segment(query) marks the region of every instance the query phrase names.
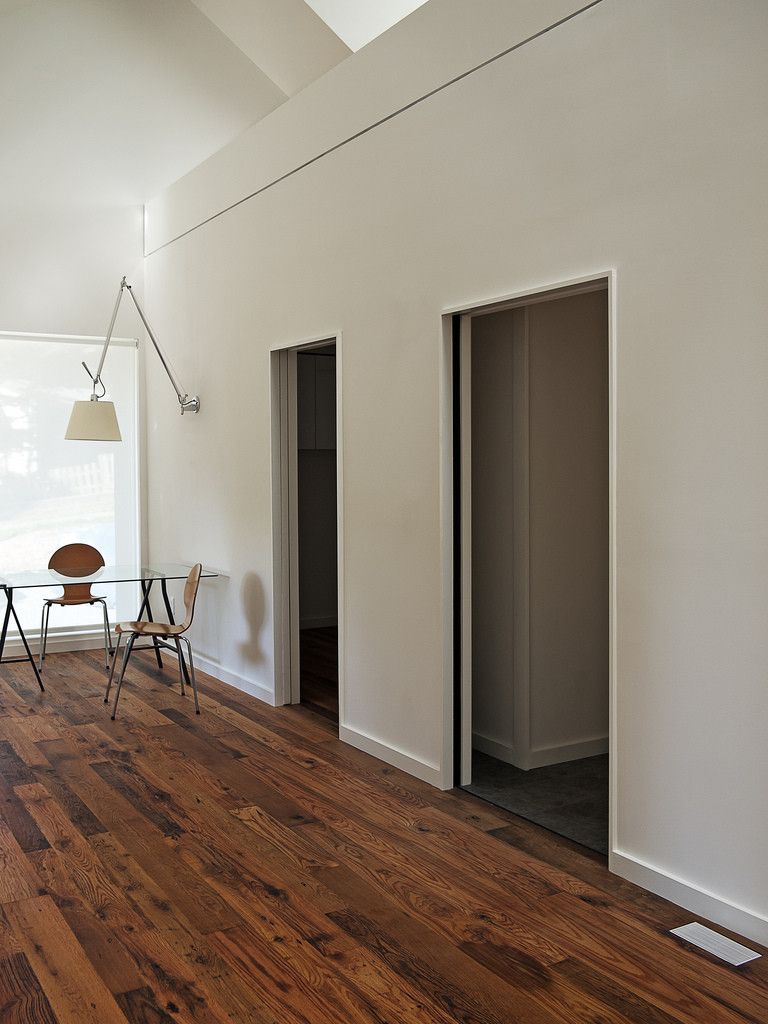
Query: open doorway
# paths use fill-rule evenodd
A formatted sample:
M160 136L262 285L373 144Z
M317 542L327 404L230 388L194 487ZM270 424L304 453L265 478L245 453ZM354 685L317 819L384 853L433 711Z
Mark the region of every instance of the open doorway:
M275 568L275 621L277 694L286 703L301 703L334 723L339 721L339 620L337 432L337 355L335 338L273 353L273 464Z
M336 355L335 342L324 346L297 352L297 437L298 561L300 651L299 683L300 702L338 723L338 620L336 430Z
M479 796L605 855L609 847L609 337L608 282L604 279L525 297L463 314L456 320L454 373L458 379L457 474L460 517L460 614L458 618L461 676L457 737L460 785Z

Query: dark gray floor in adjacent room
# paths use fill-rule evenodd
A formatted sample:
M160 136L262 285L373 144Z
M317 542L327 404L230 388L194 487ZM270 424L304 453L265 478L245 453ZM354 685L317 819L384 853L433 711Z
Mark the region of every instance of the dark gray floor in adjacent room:
M462 787L467 791L600 853L608 855L608 754L525 771L474 750L473 755L472 785Z

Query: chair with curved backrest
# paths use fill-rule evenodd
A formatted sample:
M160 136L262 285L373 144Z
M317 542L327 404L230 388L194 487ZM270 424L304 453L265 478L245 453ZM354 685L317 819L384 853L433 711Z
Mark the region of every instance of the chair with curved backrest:
M51 607L55 605L62 607L101 604L103 609L105 648L105 667L109 669L109 654L111 646L111 639L106 598L91 593L91 583L64 583L61 597L45 599L43 603L39 668L42 672L47 647L48 625ZM49 560L48 568L65 577L75 579L89 576L105 565L104 558L98 550L90 545L81 543L72 543L57 549Z
M185 693L184 680L184 666L181 645L181 641L186 644L188 654L191 680L193 689L196 713L200 714L198 695L191 645L185 634L192 624L196 600L203 565L197 563L191 570L185 583L184 590L185 617L184 622L178 625L141 621L134 621L117 624L115 628L118 637L112 661L112 665L105 695L104 702L108 702L122 636L129 634L118 681L113 712L111 718L115 718L126 668L136 639L140 636L157 637L174 641L177 650L180 671L182 697Z

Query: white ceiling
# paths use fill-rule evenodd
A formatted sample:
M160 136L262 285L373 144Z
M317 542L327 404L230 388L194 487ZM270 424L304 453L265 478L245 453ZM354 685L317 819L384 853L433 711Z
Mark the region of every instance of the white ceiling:
M152 197L372 38L420 5L421 0L213 0L0 0L0 205L42 208L48 203L91 204L140 203Z

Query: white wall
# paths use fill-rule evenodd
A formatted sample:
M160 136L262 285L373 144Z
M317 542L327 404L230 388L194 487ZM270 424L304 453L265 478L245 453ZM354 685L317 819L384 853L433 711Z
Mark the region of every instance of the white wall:
M149 310L161 335L179 348L179 374L203 398L200 416L181 419L159 373L148 379L150 437L163 445L149 455L151 543L156 556L202 559L232 572L196 638L214 660L267 697L273 692L269 347L343 332L342 383L345 722L344 735L435 781L450 785L450 649L446 647L440 476L441 311L615 266L617 274L616 334L617 544L614 866L768 941L768 833L764 811L768 780L765 622L768 618L768 459L765 206L768 7L762 0L605 1L425 100L151 256L146 264ZM433 1L352 59L360 76L370 50L379 100L390 82L375 63L387 45L405 45L399 30L417 33L421 13L438 29L417 70L391 53L392 92L442 67L438 54L451 51L451 67L520 39L519 18L550 18L558 4L483 0L470 6ZM196 178L159 198L149 211L157 242L168 224L194 226L197 199L210 210L224 194L245 196L260 178L241 145ZM299 118L272 135L273 155L295 154L316 132ZM328 132L360 101L360 92L331 95L339 68L321 81L329 102Z

